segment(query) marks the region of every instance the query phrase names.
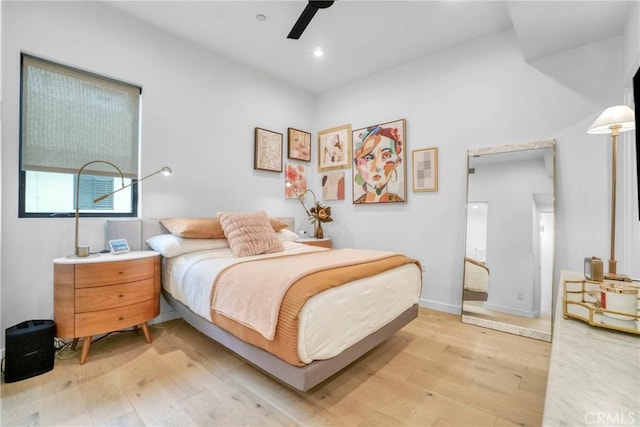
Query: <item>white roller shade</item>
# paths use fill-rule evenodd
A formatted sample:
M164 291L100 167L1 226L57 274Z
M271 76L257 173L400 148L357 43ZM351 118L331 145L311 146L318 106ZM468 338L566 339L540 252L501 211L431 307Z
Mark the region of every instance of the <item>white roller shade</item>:
M112 80L29 56L23 54L21 122L22 170L76 173L80 167L93 160L110 161L120 168L126 177L134 178L138 176L138 133L140 87ZM85 170L86 174L120 176L110 165L95 163Z

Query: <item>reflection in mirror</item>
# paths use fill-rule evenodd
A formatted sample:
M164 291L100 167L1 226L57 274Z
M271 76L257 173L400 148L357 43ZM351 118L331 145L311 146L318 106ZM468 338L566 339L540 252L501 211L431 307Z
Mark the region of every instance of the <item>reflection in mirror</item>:
M554 203L555 140L468 150L467 226L462 309L462 322L551 342L553 267L555 230Z

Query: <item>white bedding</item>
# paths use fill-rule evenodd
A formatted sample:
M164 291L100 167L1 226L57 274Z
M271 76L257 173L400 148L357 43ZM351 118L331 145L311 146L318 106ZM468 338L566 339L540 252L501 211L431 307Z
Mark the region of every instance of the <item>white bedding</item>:
M478 261L467 259L465 259L464 284L464 289L468 291L477 292L481 292L488 293L489 277L489 271L486 266L480 265Z
M300 313L299 326L298 348L300 360L305 363L333 357L363 338L381 327L418 302L421 289L421 273L415 263L394 269L371 278L356 280L345 285L329 289L309 299ZM272 257L327 249L290 242L283 242L286 251L278 253L239 258L233 256L229 248L196 252L171 258L163 258L163 287L175 298L184 304L201 317L210 320L210 293L216 274L227 266L237 262L266 257Z

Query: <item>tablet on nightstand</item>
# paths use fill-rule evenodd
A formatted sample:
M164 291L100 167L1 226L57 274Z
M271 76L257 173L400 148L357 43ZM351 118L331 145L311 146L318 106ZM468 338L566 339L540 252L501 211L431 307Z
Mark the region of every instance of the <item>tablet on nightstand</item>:
M127 242L126 239L118 239L114 240L110 240L109 243L111 251L112 254L116 254L128 252L130 250Z

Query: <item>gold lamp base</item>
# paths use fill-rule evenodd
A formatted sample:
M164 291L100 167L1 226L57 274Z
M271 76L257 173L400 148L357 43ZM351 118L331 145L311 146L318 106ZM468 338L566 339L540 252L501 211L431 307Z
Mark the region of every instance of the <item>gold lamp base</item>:
M605 279L610 280L618 281L631 282L631 278L625 275L623 275L615 273L606 273L604 276Z
M609 273L604 274L604 278L610 280L618 281L631 282L631 278L625 275L617 273L617 261L614 259L608 259L608 267Z

